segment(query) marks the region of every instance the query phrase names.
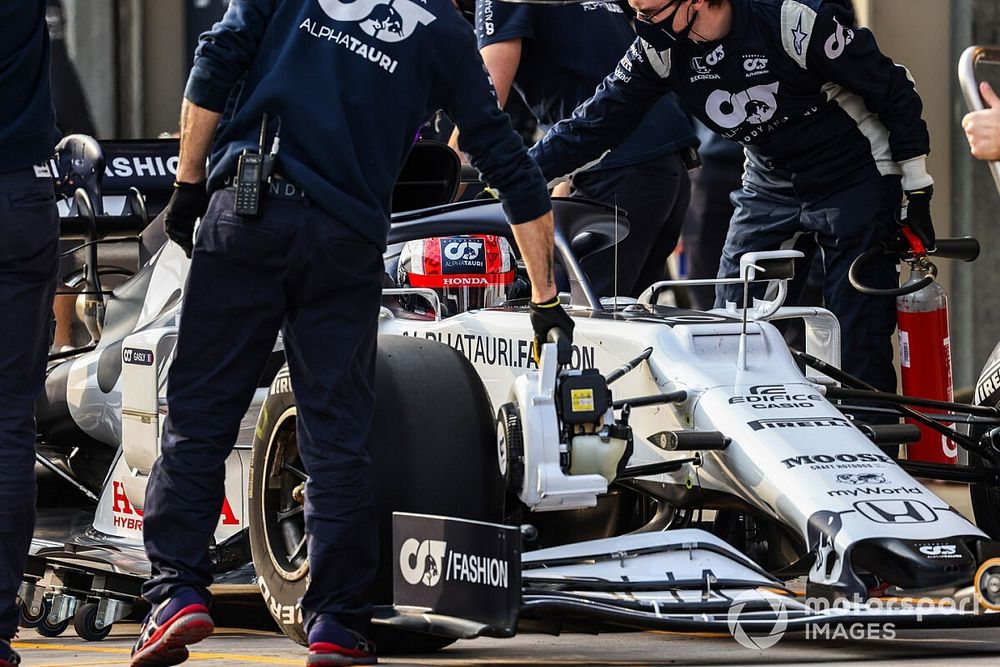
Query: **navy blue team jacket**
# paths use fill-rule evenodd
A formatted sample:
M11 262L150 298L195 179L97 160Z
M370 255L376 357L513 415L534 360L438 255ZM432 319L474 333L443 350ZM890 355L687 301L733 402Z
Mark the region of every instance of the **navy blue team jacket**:
M240 151L257 145L262 114L281 117L278 172L302 188L318 205L380 247L385 247L393 185L421 125L436 109L444 109L459 127L474 166L500 191L509 221L516 224L536 218L551 209L544 180L498 105L476 47L475 35L448 0L232 0L223 20L202 36L184 96L192 102L211 111L226 112L210 157L209 189L221 187L223 179L234 172Z
M52 154L59 137L56 127L49 82L50 52L49 37L45 20L46 0L4 0L0 5L0 120L0 174L45 162Z
M571 115L577 106L589 98L607 74L612 71L635 38L635 32L621 7L611 0L552 6L533 5L500 0L478 0L476 4L476 31L480 48L496 43L516 39L522 39L521 60L513 84L541 125L550 126ZM678 107L672 96L665 96L656 102L627 138L601 159L596 168L616 168L639 164L696 145L698 141L688 119Z
M675 91L694 115L713 131L746 147L748 183L768 187L770 174L791 179L796 195L813 201L862 180L883 175L902 175L904 190L925 187L933 182L924 169L930 143L920 100L908 72L880 52L869 30L851 28L851 16L844 9L818 0L732 0L733 18L730 34L719 42L697 44L687 41L673 50L658 52L642 39L637 39L614 71L573 117L555 126L531 152L548 178L557 178L594 159L630 132L647 108L668 91Z

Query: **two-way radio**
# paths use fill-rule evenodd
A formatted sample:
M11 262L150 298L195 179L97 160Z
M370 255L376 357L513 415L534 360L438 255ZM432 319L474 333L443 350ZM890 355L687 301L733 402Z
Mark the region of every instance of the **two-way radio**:
M264 186L270 183L271 174L280 143L280 122L271 146L270 154L265 154L265 146L268 121L268 114L263 114L257 151L244 148L238 160L235 184L236 193L235 214L247 217L258 217L261 212L261 197Z

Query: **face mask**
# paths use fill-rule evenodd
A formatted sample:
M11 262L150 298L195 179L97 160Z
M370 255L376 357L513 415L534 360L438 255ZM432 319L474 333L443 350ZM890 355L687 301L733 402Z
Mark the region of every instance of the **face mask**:
M681 42L687 39L699 12L693 13L687 25L680 31L673 31L673 21L682 4L680 2L675 9L663 20L655 24L641 18L637 18L635 25L637 35L652 46L657 51L666 51L673 48ZM656 16L655 12L651 18Z

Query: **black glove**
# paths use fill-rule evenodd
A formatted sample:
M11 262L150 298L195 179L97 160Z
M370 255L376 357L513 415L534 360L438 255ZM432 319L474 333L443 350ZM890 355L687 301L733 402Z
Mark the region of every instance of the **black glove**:
M165 210L164 217L165 229L167 236L184 250L186 256L190 257L193 249L193 239L195 224L198 218L202 217L207 210L209 199L205 181L194 184L175 182L173 192Z
M566 344L565 349L561 349L559 363L566 364L571 360L565 358L566 355L571 353L570 345L575 324L562 307L558 295L550 300L540 304L532 302L530 306L531 312L530 317L535 336L534 341L534 354L536 363L540 363L541 346L546 343L549 332L553 329L560 329L565 336Z
M933 193L933 186L905 192L907 202L903 210L900 223L909 228L920 241L928 252L933 252L936 247L936 239L930 212L930 203Z

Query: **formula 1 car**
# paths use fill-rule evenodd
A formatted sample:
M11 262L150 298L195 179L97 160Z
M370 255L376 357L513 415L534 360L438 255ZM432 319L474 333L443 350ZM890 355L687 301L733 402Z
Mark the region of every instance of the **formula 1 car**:
M379 605L375 625L382 650L424 651L477 635L510 636L521 622L555 632L562 628L724 629L737 601L747 629L888 620L899 626L1000 625L1000 566L1000 545L915 477L957 479L996 489L1000 414L995 408L925 402L872 391L839 370L840 330L835 318L824 309L782 307L796 252L747 254L735 283L770 282L775 296L752 307L698 312L658 304L669 283L654 284L640 299L597 300L577 260L611 246L628 233L625 216L601 204L556 199L557 256L568 278L569 312L577 323L572 346L557 337L534 360L526 300L443 316L441 305L419 313L401 306L407 296L436 300L433 290L387 284L380 319L376 417L370 444L377 478L382 561L371 595ZM35 541L36 556L91 572L102 559L113 572L141 576L149 571L140 546L145 480L158 453L166 390L188 262L178 246L165 241L154 220L141 234L150 254L136 273L108 295L99 287L100 271L85 274L91 346L53 356L38 415L40 460L97 499L92 527L62 543ZM271 613L289 637L305 642L298 603L309 575L303 516L306 477L296 450L295 403L279 342L260 382L227 467L226 494L212 552L220 580L237 575L252 557L255 580ZM386 261L391 264L408 240L478 234L511 235L498 203L475 201L395 213ZM86 606L104 629L127 611L107 586L97 593L59 584L48 572L26 580L24 618L51 633ZM895 460L897 446L920 436L912 425L867 423L879 410L918 418L976 454L970 466L935 466ZM142 199L133 193L120 202L127 215L101 216L80 193L65 228L86 231L88 249L131 226L133 235L144 223ZM402 181L436 188L436 198L448 202L457 188L459 168L449 151L424 145ZM970 608L872 609L871 600L934 593L968 601ZM792 352L772 322L793 319L806 325L806 352ZM808 597L847 604L822 612L806 604L786 583L803 576ZM978 440L941 424L964 421L982 431ZM948 410L951 414L922 415L912 405Z

